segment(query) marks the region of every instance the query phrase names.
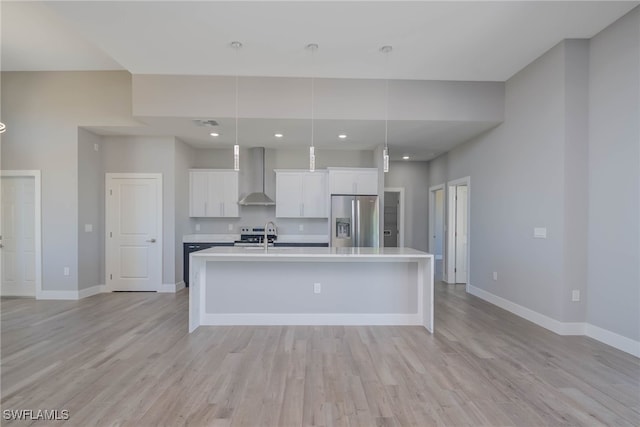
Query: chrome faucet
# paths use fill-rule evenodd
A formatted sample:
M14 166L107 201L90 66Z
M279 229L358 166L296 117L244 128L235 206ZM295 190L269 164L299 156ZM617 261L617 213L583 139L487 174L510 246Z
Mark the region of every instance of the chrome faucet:
M276 224L272 221L268 221L265 225L264 230L264 235L263 242L265 251L269 250L268 249L268 233L269 225L272 225L273 227L274 234L277 234Z

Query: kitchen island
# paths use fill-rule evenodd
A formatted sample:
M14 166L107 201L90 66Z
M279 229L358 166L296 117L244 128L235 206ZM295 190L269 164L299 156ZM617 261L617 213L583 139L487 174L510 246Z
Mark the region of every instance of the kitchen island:
M216 247L190 254L189 333L203 325L421 325L433 333L433 255L410 248L361 248L305 247L273 248Z

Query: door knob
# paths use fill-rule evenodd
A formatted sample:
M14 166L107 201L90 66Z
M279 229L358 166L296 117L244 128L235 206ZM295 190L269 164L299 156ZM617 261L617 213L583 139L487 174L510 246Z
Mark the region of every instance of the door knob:
M147 242L154 243L157 241L155 240L157 239L153 238L149 240L147 240Z

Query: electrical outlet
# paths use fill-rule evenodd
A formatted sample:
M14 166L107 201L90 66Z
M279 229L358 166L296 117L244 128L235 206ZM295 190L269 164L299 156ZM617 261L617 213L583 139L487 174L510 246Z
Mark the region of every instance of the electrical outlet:
M299 231L304 231L304 226L303 224L299 224Z
M200 231L200 224L195 224L195 231Z
M573 290L572 293L572 301L575 302L579 302L580 300L580 291L578 290Z
M98 152L99 150L99 146L96 142L94 145L94 151Z
M498 273L494 271L493 274L493 280L496 281L498 280Z
M63 272L64 276L69 276L70 274L70 268L68 267L64 267L64 268Z
M228 224L228 231L233 231L233 224Z
M535 227L534 230L533 237L535 238L539 238L546 239L547 237L547 228L545 227Z
M321 283L314 283L314 293L316 294L320 294L321 292Z

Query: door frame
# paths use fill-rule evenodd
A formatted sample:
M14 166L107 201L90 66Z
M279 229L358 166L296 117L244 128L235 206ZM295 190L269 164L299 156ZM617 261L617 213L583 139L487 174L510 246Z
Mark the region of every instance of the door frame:
M404 193L405 191L404 187L385 187L383 191L384 196L384 192L395 192L399 193L399 211L397 216L398 220L398 230L399 232L398 247L404 247L404 213L405 209L404 205L405 201ZM384 236L381 236L383 242L384 240ZM384 211L384 202L382 208Z
M105 281L107 292L114 292L108 279L111 263L114 261L109 259L109 227L111 216L109 213L109 184L112 179L124 179L151 178L158 179L157 197L159 208L157 211L158 235L156 239L160 248L159 263L160 274L158 283L155 291L160 292L164 281L163 274L164 245L163 236L163 193L163 177L161 173L105 173L105 226L104 233L105 245L104 249L105 253Z
M41 197L41 170L0 170L0 177L17 177L34 178L35 195L34 206L35 211L34 215L35 221L34 229L35 249L35 299L43 299L42 280L42 220Z
M446 249L446 231L447 227L446 214L446 191L445 184L444 183L429 187L429 207L428 228L429 236L428 247L429 253L434 254L434 262L436 259L435 248L432 236L435 234L435 219L436 215L435 196L435 192L441 190L443 191L443 200L442 213L443 217L442 226L442 250L442 256L443 266L446 265L447 252ZM442 276L442 281L446 276L446 269L443 267Z
M467 240L467 252L466 250L467 264L466 291L469 291L470 285L470 272L471 268L470 257L471 240L470 236L471 232L470 225L471 189L471 183L470 176L448 181L446 185L447 189L446 198L447 202L446 211L446 247L445 266L444 270L446 274L444 281L450 284L455 284L455 229L454 225L456 221L455 216L455 191L453 190L456 186L467 185L467 207L466 218Z

